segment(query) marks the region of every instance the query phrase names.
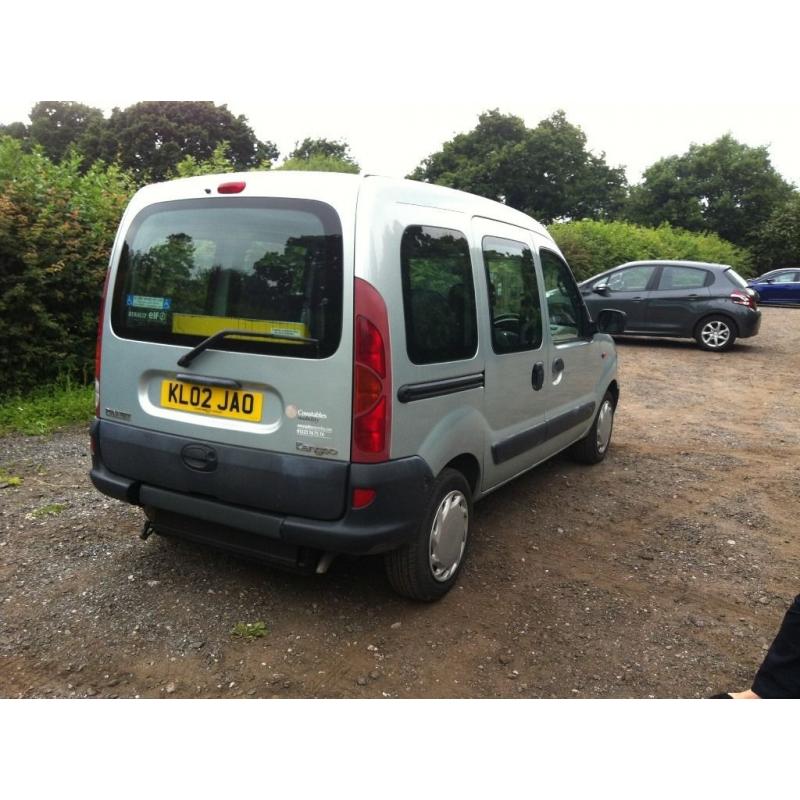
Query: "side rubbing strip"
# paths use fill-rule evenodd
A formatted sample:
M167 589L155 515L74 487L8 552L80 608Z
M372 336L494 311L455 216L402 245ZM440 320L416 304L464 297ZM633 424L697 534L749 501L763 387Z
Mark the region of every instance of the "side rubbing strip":
M595 402L589 402L559 416L548 422L548 438L553 438L567 431L592 417L595 409Z
M595 409L595 402L589 402L559 416L554 419L514 435L492 446L492 457L495 464L500 464L522 454L527 451L567 431L592 417Z
M509 460L545 442L548 438L547 423L541 423L535 427L514 435L492 446L492 457L495 464L499 464Z
M401 404L450 394L467 390L484 387L484 372L434 381L403 385L398 389L397 397Z

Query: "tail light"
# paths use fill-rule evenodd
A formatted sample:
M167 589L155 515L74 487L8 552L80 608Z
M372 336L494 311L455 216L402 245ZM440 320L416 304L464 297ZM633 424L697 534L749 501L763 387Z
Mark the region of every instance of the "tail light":
M734 290L730 296L731 300L736 304L746 306L753 310L757 310L757 302L755 293L750 291L742 290Z
M372 285L357 277L355 281L354 372L354 386L351 455L353 461L357 463L371 463L388 460L389 454L391 427L391 368L389 356L389 331L386 305L380 294Z
M110 269L106 274L100 302L96 344L95 357L95 413L96 417L100 417L100 408L99 385L101 370L102 344L105 304L109 281Z

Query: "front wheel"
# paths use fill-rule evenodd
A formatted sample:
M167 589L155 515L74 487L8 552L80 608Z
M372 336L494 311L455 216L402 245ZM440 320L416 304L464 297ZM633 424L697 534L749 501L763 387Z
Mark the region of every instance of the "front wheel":
M695 338L699 346L704 350L720 352L728 350L733 346L736 338L736 332L730 320L722 316L713 316L702 320L697 326Z
M395 591L402 595L416 600L429 601L437 600L446 594L455 583L466 554L472 510L471 490L467 481L460 472L446 467L436 480L421 523L414 539L407 544L386 554L385 562L388 579Z
M596 464L604 459L610 443L613 427L615 408L615 402L612 393L606 391L592 426L587 435L572 446L569 451L570 456L576 461L586 464Z

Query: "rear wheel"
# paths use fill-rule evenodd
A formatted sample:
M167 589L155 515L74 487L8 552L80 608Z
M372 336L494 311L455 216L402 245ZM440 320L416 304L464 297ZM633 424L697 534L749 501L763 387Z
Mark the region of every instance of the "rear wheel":
M569 455L576 461L586 464L596 464L604 459L609 446L613 429L613 424L615 409L615 402L613 396L609 390L604 396L592 426L586 436L574 444L569 451Z
M732 322L724 316L712 316L701 320L696 329L695 337L698 344L703 350L721 352L730 349L734 344L736 337L736 331Z
M447 468L436 479L426 510L416 536L412 541L398 549L386 554L385 562L388 579L395 591L402 595L416 600L431 601L438 599L448 592L455 583L466 553L472 510L471 490L464 476L456 470Z

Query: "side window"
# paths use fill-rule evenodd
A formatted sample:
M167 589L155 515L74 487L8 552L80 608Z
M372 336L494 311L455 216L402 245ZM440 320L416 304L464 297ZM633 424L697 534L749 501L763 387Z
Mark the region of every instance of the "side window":
M656 268L655 266L639 266L617 271L605 281L612 291L628 291L632 292L645 290Z
M568 265L553 252L544 249L540 251L549 318L551 337L554 343L576 339L582 336L584 328L584 313L579 291Z
M426 226L410 226L404 231L401 243L401 267L407 351L411 361L416 364L437 363L471 358L477 351L477 330L474 288L468 242L460 231Z
M487 280L493 348L496 353L504 353L536 349L542 343L542 326L540 296L532 253L529 247L513 240L491 237L483 237L483 254Z
M774 276L774 283L787 283L796 282L796 273L792 272L786 272L784 273L780 273Z
M664 267L660 276L658 288L659 291L672 290L679 290L698 289L707 285L708 272L700 269L683 267Z

